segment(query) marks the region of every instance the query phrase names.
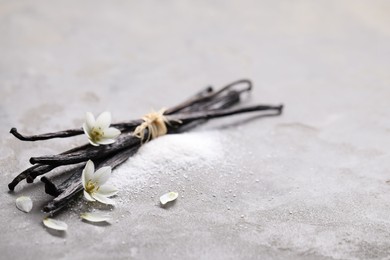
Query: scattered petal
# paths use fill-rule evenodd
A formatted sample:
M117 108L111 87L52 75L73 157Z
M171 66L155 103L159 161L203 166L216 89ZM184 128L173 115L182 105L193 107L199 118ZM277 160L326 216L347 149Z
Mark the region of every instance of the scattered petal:
M84 219L91 222L108 222L111 218L109 216L99 213L82 213L80 217L83 219Z
M169 202L176 200L178 196L178 193L176 192L170 192L168 193L167 193L161 196L160 199L161 204L164 205Z
M62 221L57 220L50 218L45 218L43 221L43 223L46 227L57 230L62 231L63 231L67 230L67 226L68 227L66 223Z
M31 211L33 204L33 203L30 197L24 196L22 196L16 199L16 207L20 210L27 213Z

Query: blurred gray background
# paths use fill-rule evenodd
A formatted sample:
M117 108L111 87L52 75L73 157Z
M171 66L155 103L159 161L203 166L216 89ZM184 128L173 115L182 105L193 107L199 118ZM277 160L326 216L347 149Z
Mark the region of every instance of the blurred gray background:
M390 73L390 2L385 0L301 1L174 1L26 1L0 0L0 200L2 210L0 244L1 259L389 259L390 252L390 159ZM160 174L129 186L112 214L114 221L110 226L89 225L78 220L78 209L66 211L57 218L68 222L69 230L62 236L43 229L41 207L49 198L38 179L34 185L21 184L14 194L8 192L7 183L28 165L30 156L58 153L86 141L81 137L37 143L23 143L9 135L9 128L16 127L27 135L78 127L82 124L85 110L97 114L105 110L111 111L115 121L137 118L154 108L171 106L207 85L219 86L241 78L251 78L256 86L246 103L284 103L286 107L284 116L255 120L234 126L249 116L218 120L195 130L200 136L213 138L221 147L215 150L222 157L180 171L178 166L175 179L186 192L171 208L164 210L157 206L158 196L173 188L169 175ZM31 196L35 203L32 212L25 214L14 208L15 198L21 195ZM115 172L120 175L129 167L138 172L130 162ZM154 184L154 188L135 194L135 190ZM142 159L148 160L148 150L144 150ZM151 183L158 177L159 185ZM138 177L145 177L140 169Z

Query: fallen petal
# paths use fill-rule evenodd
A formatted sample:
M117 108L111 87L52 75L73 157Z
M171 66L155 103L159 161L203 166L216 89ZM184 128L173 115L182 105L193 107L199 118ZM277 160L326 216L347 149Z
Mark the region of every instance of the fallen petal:
M160 199L161 204L164 205L169 202L176 200L178 196L178 193L176 192L170 192L168 193L167 193L161 196Z
M83 219L84 219L91 222L102 222L106 221L106 222L110 220L110 217L106 215L99 213L82 213L80 217Z
M16 199L16 207L20 210L27 213L31 211L33 204L33 203L30 197L24 196L22 196Z
M57 230L62 231L63 231L67 230L67 226L68 227L66 223L62 221L57 220L50 218L45 218L43 221L43 223L46 227Z

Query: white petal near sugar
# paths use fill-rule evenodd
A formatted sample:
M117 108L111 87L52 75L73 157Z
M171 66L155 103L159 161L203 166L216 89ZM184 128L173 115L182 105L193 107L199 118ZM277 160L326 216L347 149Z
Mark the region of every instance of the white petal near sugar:
M108 197L116 195L118 193L118 189L114 186L109 184L105 184L99 188L98 193L100 193L100 194Z
M43 220L43 224L47 227L51 229L62 231L68 230L67 229L68 227L66 223L62 221L57 220L50 218L46 218Z
M96 172L91 175L90 179L94 182L96 182L98 186L101 186L105 184L110 177L112 171L110 166L106 166L104 167L99 168L101 169L96 170Z
M22 196L16 199L16 207L20 210L27 213L30 212L33 206L33 203L30 197L24 196Z
M161 196L160 199L161 204L164 205L169 202L176 200L178 196L178 193L176 192L170 192L168 193L167 193Z
M106 196L96 192L91 194L92 198L104 204L111 205L115 205L115 204L114 200L111 199Z
M99 213L84 213L80 215L81 218L88 221L93 222L108 222L111 218L109 216Z

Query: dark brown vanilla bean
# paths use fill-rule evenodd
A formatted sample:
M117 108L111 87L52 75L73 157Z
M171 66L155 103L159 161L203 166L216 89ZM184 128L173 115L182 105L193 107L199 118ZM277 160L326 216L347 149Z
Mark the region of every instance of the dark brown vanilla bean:
M168 118L171 124L178 124L178 122L184 123L190 123L197 120L207 120L217 118L224 117L237 114L252 112L264 111L269 110L276 111L277 114L281 114L283 110L283 105L278 106L262 105L256 105L235 109L227 108L229 109L220 109L208 111L195 112L190 114L183 114L185 115L178 114L173 116L169 116Z
M20 134L15 127L10 130L10 133L20 140L25 141L38 141L51 139L56 138L65 138L79 135L84 134L84 132L82 128L76 129L71 129L63 131L43 134L37 135L28 136ZM113 124L111 124L111 127L114 127L120 130L125 132L128 131L133 131L141 122L142 124L142 120L133 120L131 121Z
M50 165L35 165L27 169L14 178L12 182L8 184L9 189L12 191L15 189L16 185L22 181L22 180L27 179L27 183L32 183L34 179L38 176L46 173L49 172L55 168L56 168L56 166ZM82 151L86 149L90 145L84 145L68 150L61 154L69 154Z
M230 91L223 96L217 96L213 99L206 103L202 104L199 105L197 109L192 111L192 113L194 112L201 111L214 110L226 108L230 107L236 104L240 101L240 92L236 91Z
M90 159L95 160L111 155L121 150L140 144L141 142L139 138L135 137L130 133L119 136L115 143L109 145L99 146L89 146L88 148L81 152L70 154L62 154L50 156L34 157L30 158L30 163L34 164L38 163L40 164L57 165L65 165L74 164L86 161Z
M183 104L187 104L187 108L178 110L174 111L182 113L185 112L189 112L200 111L204 109L209 105L216 103L225 98L223 95L228 95L232 92L238 92L238 94L252 90L252 82L246 79L242 79L231 83L223 87L219 90L215 92L211 91L201 96L197 99L189 100ZM247 85L244 89L234 90L233 87L237 87L243 84ZM172 114L168 112L169 113L164 113L167 115Z
M235 90L238 91L240 93L250 91L252 90L253 85L251 81L247 79L241 79L228 84L220 89L221 90L216 91L214 95L218 95L228 90L230 90L234 87L236 87L243 84L247 86L246 87L240 90Z
M26 136L19 133L16 128L11 128L10 133L14 135L17 139L24 141L34 141L45 140L55 138L61 138L74 136L79 135L83 133L83 129L82 128L78 129L72 129L53 133L49 133L38 135Z
M25 179L35 170L44 170L48 169L48 171L52 170L54 168L53 166L41 165L35 165L31 167L22 172L11 181L8 185L9 190L13 191L19 182L20 182Z
M195 95L191 98L178 105L177 105L166 110L164 114L167 115L169 115L180 112L184 110L189 109L192 107L194 107L194 104L198 103L203 102L205 96L207 96L213 93L213 89L210 85L209 87L207 87Z

